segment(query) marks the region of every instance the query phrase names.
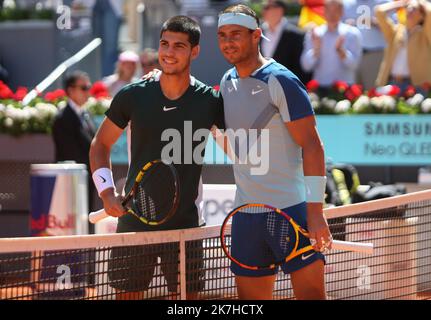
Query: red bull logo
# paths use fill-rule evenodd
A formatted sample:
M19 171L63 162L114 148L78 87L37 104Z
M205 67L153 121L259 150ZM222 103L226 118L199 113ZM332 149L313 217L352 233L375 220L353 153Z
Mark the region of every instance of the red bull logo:
M62 230L71 229L73 230L75 227L75 222L74 218L75 214L71 213L67 215L66 219L60 219L57 215L53 214L43 214L37 219L31 217L31 227L32 233L39 233L45 231L58 229Z

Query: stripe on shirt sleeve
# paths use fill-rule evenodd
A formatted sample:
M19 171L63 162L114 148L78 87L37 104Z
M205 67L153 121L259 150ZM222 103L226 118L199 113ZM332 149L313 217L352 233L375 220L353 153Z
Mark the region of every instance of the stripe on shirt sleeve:
M298 78L283 74L282 72L277 74L271 74L269 78L269 88L271 99L274 105L278 107L282 118L284 122L294 121L314 114L309 98L305 88Z

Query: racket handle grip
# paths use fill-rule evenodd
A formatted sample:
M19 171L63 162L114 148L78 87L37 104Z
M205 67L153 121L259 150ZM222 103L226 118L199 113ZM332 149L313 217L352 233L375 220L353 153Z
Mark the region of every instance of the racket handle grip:
M97 211L89 213L89 221L94 224L110 216L104 211L106 210L102 209Z
M340 241L334 240L332 246L333 249L340 250L348 251L357 252L365 254L372 255L374 247L373 243L362 243L358 242Z

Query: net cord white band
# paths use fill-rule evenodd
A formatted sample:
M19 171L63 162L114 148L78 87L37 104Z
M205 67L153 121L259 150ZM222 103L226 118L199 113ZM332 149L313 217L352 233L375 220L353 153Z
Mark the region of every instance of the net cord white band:
M150 244L155 243L166 243L180 241L180 237L185 241L197 240L207 237L217 237L220 233L220 226L210 226L190 229L169 231L146 232L140 233L124 233L120 236L117 234L95 235L67 236L38 237L20 238L4 238L0 239L0 253L25 252L44 250L49 251L60 250L107 247L112 246L120 246ZM407 205L412 202L429 201L431 198L431 189L389 198L376 200L345 206L324 209L324 213L327 219L353 216L375 211L381 209Z

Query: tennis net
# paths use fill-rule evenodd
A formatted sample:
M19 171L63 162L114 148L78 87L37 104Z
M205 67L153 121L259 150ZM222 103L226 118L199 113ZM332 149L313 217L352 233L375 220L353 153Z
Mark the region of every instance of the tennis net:
M193 229L154 232L56 237L22 238L0 239L0 299L23 299L34 300L57 299L85 299L89 300L126 299L236 299L237 295L234 277L229 269L230 262L224 255L219 242L220 225ZM431 190L401 196L324 210L334 237L339 240L374 243L374 252L371 256L353 252L332 251L326 255L325 280L329 299L431 299ZM274 289L274 299L294 299L289 277L279 272Z

